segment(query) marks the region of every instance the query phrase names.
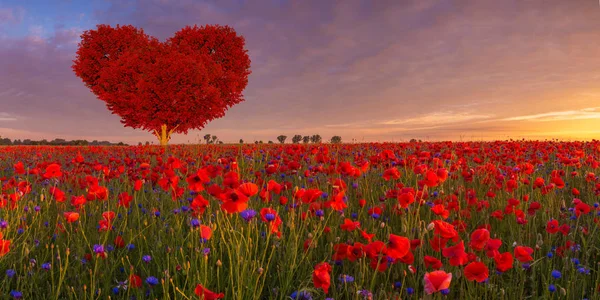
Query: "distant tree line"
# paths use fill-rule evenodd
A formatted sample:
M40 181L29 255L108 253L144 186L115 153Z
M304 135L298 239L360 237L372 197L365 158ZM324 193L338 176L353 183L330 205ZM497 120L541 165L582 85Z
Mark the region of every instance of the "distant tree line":
M63 146L109 146L113 145L120 146L124 146L128 145L122 142L117 143L113 143L106 141L100 141L94 140L90 142L86 140L72 140L68 141L64 139L57 138L53 140L49 141L45 139L41 140L19 139L12 140L8 138L0 138L0 145L40 145Z
M321 143L322 141L322 137L318 134L317 134L310 136L294 135L292 138L292 143L297 144L301 142L305 144L312 143ZM342 143L342 138L338 135L334 136L330 139L330 143L337 144ZM287 136L283 135L277 136L277 140L282 144L287 140Z

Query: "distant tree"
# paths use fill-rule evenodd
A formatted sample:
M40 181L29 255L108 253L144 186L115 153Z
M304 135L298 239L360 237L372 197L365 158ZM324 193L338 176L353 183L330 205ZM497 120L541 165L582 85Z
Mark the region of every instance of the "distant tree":
M261 140L258 142L261 144L263 144L263 141Z
M142 146L143 145L142 142L138 142L138 146Z
M147 140L145 143L145 146L149 146L150 144L149 140L148 142Z
M215 144L216 143L218 138L216 137L218 136L213 135L211 138L211 143Z
M0 138L0 145L12 145L12 141L8 138Z
M203 135L205 136L203 137L207 144L211 143L210 142L211 136L211 134L205 134L207 135Z
M417 141L417 140L413 138L408 142L412 143L416 143Z
M286 139L287 139L287 136L283 135L281 135L277 137L277 140L282 144L284 144Z
M333 136L330 141L331 143L336 144L342 143L342 139L341 137L336 135L337 136Z
M258 144L260 142L258 141L254 141L254 144Z
M224 144L224 142L222 141L218 141L218 144Z
M274 142L270 140L269 139L268 144L273 144Z
M308 136L303 136L302 139L303 143L305 144L309 143L310 139L310 137Z
M163 43L148 35L141 29L130 25L113 27L101 23L96 29L85 31L82 35L72 68L90 90L101 100L105 102L112 113L121 117L121 123L128 127L139 128L154 133L161 145L166 146L173 133L186 133L193 129L202 129L207 122L224 116L227 109L245 100L242 93L247 85L250 72L250 61L243 37L239 35L230 26L211 25L187 27L181 29Z
M240 144L244 144L244 140L242 139L240 139L239 142Z
M319 134L315 134L310 137L310 141L313 143L321 143L322 139L322 138Z
M300 143L302 140L302 136L300 135L294 135L292 139L292 142L295 144Z

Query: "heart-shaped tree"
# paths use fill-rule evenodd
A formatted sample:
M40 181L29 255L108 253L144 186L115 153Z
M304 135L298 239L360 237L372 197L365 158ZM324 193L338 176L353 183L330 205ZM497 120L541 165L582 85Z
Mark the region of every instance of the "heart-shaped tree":
M98 25L96 30L89 30L84 32L72 67L75 73L100 100L104 101L111 112L120 116L122 123L126 126L151 131L159 140L161 145L167 145L172 133L186 133L191 129L201 129L211 120L222 117L228 108L244 100L242 92L247 85L250 72L250 60L246 50L244 38L227 26L212 25L188 27L183 28L165 42L161 42L133 26L120 26Z

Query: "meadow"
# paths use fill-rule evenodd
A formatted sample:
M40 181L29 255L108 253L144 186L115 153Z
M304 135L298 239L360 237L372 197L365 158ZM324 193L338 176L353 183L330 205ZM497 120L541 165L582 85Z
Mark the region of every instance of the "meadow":
M430 142L347 144L203 145L80 147L22 146L0 147L0 294L2 298L35 299L44 294L47 299L508 299L600 299L598 214L600 142L499 141L495 142Z

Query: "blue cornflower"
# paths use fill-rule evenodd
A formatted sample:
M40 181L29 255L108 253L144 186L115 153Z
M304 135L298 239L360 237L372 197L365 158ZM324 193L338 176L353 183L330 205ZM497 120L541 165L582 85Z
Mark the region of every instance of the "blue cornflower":
M441 290L442 295L448 295L450 293L450 289L445 289Z
M556 279L558 279L562 277L562 276L561 272L557 270L553 270L551 273L552 277Z
M290 296L292 299L297 300L311 300L313 299L311 294L307 291L294 291Z
M42 269L46 270L50 270L51 268L51 264L49 263L43 263L42 265Z
M14 298L15 299L22 299L23 297L23 296L22 292L14 290L13 289L10 293L10 296Z
M16 275L16 271L12 269L8 269L7 271L6 269L6 276L10 278L14 277Z
M146 284L147 282L150 286L154 286L158 284L159 282L159 280L155 277L151 276L146 279Z
M192 219L191 222L191 226L194 227L199 227L200 225L200 221L197 219Z
M351 275L347 275L343 274L345 275L340 275L339 279L341 283L350 283L354 282L354 277L350 276Z
M104 247L103 245L95 244L93 247L93 249L96 254L100 254L105 252Z
M256 215L257 214L255 210L249 209L243 210L240 214L241 217L248 222L250 222Z
M414 293L414 289L409 287L409 288L406 289L407 293L410 295L412 295Z
M152 259L153 258L149 255L144 255L142 258L143 261L147 263L149 263Z
M556 287L552 284L550 285L549 285L548 289L550 292L554 292L556 291Z
M271 221L275 220L275 215L271 213L267 213L266 215L265 213L265 218L267 221Z

